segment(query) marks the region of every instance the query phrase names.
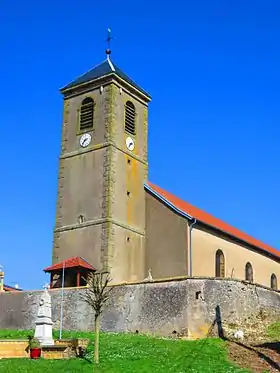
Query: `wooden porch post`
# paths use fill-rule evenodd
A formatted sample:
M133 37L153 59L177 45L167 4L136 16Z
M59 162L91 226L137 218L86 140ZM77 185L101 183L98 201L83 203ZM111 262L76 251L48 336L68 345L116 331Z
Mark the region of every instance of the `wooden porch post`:
M77 287L80 287L80 272L78 269L77 276Z
M53 284L53 274L51 271L50 278L50 288L52 288Z

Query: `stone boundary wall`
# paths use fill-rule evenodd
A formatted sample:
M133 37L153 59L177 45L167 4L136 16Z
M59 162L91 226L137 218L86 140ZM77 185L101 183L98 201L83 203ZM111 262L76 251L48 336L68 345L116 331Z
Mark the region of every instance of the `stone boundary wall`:
M270 321L280 320L280 292L243 281L228 279L200 278L181 278L145 283L120 285L114 286L111 298L104 311L101 326L104 331L119 332L141 332L168 336L175 332L180 335L196 338L206 336L214 320L218 318L223 326L234 325L235 328L243 328L245 324L255 324L264 318ZM36 316L39 302L42 291L32 291L26 292L0 293L0 329L34 329ZM81 298L81 294L87 290L82 288L79 289L65 289L63 305L63 330L93 330L94 322L93 312ZM52 301L54 328L58 329L60 325L61 290L50 290Z

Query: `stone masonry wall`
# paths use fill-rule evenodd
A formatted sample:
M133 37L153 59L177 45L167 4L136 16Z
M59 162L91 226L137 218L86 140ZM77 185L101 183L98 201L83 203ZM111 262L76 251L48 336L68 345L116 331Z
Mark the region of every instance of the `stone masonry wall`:
M265 312L270 321L280 320L280 293L258 286L235 280L200 278L185 279L187 278L169 281L115 286L110 300L104 312L102 320L102 327L103 331L124 332L142 332L170 336L174 330L179 334L194 337L203 337L207 334L215 318L220 318L223 325L234 325L241 328L250 319L253 323L261 312ZM41 293L39 290L34 292L0 293L0 329L8 328L15 329L33 329ZM93 314L88 305L81 300L81 293L87 289L69 289L64 291L63 314L63 330L93 330ZM59 328L61 294L60 290L51 290L54 327Z

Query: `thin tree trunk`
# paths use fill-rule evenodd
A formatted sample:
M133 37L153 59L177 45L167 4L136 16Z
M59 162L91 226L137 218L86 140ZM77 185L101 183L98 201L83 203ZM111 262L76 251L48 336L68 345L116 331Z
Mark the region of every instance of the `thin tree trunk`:
M95 333L94 350L94 363L98 364L99 362L99 344L100 326L100 314L99 314L95 316Z

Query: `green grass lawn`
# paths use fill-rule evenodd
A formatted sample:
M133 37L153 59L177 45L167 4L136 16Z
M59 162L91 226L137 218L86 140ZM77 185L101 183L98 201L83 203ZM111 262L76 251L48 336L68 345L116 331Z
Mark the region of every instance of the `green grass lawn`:
M269 324L267 332L268 332L268 336L272 339L276 341L280 341L280 322L275 322L277 323Z
M29 335L34 335L34 330L0 330L0 339L27 339ZM66 339L71 338L87 338L91 339L93 338L93 334L87 332L83 332L77 331L79 332L69 331L63 331L62 338ZM59 331L57 330L53 330L53 336L54 340L59 338Z
M227 373L248 372L248 371L240 369L231 364L227 359L227 353L225 343L217 339L211 339L196 341L190 341L163 339L131 334L109 334L102 333L100 340L100 363L98 367L93 367L92 363L83 359L59 360L46 360L14 359L0 360L0 372L11 373L9 372L24 373L40 372L49 373L103 372L110 373L163 373L167 372L178 373L217 373ZM0 331L0 339L7 338L24 338L32 332L22 332ZM79 336L80 337L93 337L88 333L80 333L64 332L63 337L66 338ZM89 355L92 356L92 347ZM57 338L57 332L53 333Z

